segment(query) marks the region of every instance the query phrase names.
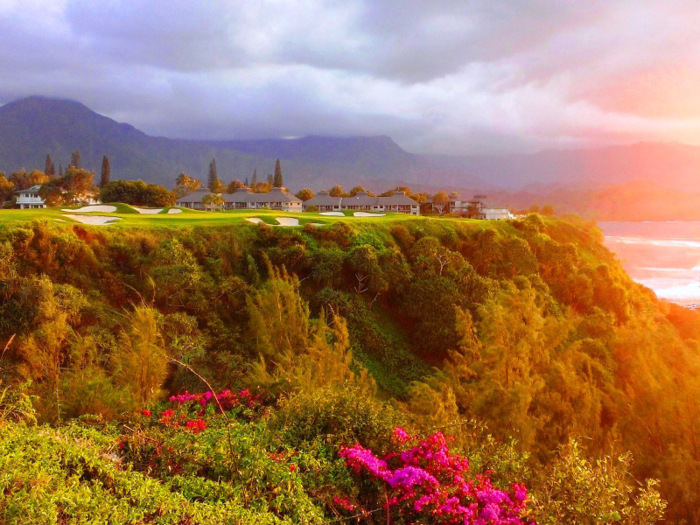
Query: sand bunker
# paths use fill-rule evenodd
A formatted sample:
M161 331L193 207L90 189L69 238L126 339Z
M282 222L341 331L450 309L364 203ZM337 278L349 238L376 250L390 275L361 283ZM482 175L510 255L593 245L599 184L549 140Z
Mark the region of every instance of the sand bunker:
M299 221L297 218L281 217L275 217L278 222L280 226L284 226L288 227L295 226L299 226Z
M91 205L89 206L85 206L81 208L72 210L68 209L62 209L61 211L65 212L78 213L88 213L93 212L112 213L118 210L117 209L116 206L108 205Z
M262 222L263 221L259 218L246 218L245 220L249 222L257 224Z
M83 224L92 225L107 225L112 224L117 221L122 219L117 217L101 216L83 216L79 215L65 214L64 216L79 222Z
M163 208L156 209L150 208L141 208L134 206L131 207L141 214L157 214L163 211Z
M357 217L378 217L385 216L385 214L381 213L373 213L359 212L355 212L353 215Z
M177 208L170 208L167 213L170 214L178 214L182 213L182 210Z
M328 216L344 216L344 213L342 212L323 212L319 214L321 215Z

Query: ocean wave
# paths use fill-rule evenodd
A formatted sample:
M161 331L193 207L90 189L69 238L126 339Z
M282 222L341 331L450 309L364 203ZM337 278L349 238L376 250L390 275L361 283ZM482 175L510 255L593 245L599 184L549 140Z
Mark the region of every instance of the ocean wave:
M700 241L696 241L675 239L654 239L633 237L611 236L604 237L607 242L614 243L655 246L662 247L675 247L700 248Z

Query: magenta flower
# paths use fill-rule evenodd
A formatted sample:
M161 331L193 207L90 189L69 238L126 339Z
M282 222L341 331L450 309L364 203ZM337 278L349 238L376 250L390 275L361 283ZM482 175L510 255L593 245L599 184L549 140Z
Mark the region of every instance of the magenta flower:
M497 524L502 525L524 525L528 523L523 516L526 510L527 492L523 484L513 484L512 494L494 487L487 476L469 476L469 460L458 455L452 455L448 447L449 439L439 432L421 441L415 446L402 450L390 452L383 457L376 457L372 451L357 444L350 446L342 446L339 453L349 467L359 475L365 474L378 483L377 500L373 505L385 507L397 518L410 522L434 522L473 525ZM392 434L393 442L401 446L414 439L405 429L396 428Z

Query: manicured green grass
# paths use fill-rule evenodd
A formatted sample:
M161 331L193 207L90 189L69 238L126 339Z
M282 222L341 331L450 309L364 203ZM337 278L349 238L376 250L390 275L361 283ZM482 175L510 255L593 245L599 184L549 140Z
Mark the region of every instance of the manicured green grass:
M237 210L210 212L182 208L180 213L170 214L167 207L157 214L142 214L126 204L112 203L118 209L112 213L99 212L81 213L80 216L100 216L119 217L120 221L107 225L111 228L118 228L134 226L149 226L156 227L243 224L253 224L245 219L258 218L269 225L278 225L276 217L298 218L300 227L310 222L325 225L340 221L359 223L371 223L404 220L427 220L424 218L396 213L389 213L372 217L354 217L350 211L343 216L329 216L314 212L283 212L268 210ZM0 210L0 226L12 223L39 220L46 220L58 223L80 223L67 217L60 207L29 210ZM74 208L62 207L68 211Z

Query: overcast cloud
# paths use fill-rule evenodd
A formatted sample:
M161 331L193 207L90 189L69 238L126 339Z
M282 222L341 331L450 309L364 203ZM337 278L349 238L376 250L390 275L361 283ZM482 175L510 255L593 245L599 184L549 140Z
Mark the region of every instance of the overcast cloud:
M113 1L69 0L0 0L0 104L33 94L75 99L100 112L151 134L183 138L229 139L321 135L389 135L410 152L457 154L522 151L648 140L672 140L700 144L700 5L697 1L501 0L274 0L253 2L170 0Z

